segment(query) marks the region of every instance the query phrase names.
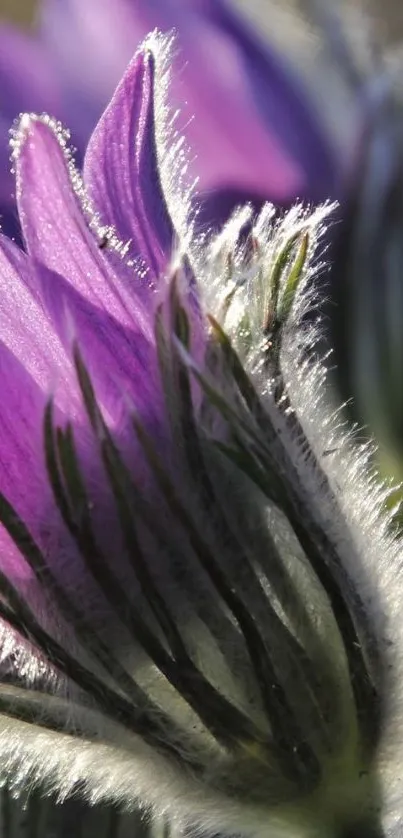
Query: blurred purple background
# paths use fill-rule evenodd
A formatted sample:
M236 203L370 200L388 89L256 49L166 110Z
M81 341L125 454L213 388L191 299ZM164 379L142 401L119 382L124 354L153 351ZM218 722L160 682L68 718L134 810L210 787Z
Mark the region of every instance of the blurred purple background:
M351 8L359 6L371 10L377 25L381 30L381 34L393 42L403 37L403 3L399 0L338 0L337 5L344 5ZM276 6L284 8L303 7L305 0L280 0L276 3L271 0L234 0L251 18L259 21L270 31L270 11ZM35 10L38 0L0 0L0 17L30 25L34 18Z

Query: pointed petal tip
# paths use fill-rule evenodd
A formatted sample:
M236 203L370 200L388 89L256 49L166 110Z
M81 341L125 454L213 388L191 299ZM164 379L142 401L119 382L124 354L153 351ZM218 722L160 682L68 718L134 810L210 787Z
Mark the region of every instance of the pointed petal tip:
M22 113L15 121L10 132L10 138L11 158L13 162L17 162L21 151L31 132L31 128L33 121L38 118L36 115L29 113Z
M136 54L148 54L155 58L157 58L171 49L176 37L176 30L172 29L168 32L163 32L157 28L148 33L139 46Z
M45 141L50 139L52 143L56 140L59 146L66 152L68 151L68 142L70 139L70 134L68 130L63 127L61 123L51 116L45 113L39 114L26 112L20 115L10 132L10 144L12 155L12 161L17 164L27 142Z
M153 280L157 280L165 268L171 254L173 235L172 223L166 203L166 196L162 177L160 135L165 133L164 114L156 101L156 89L164 73L164 58L157 55L158 51L167 45L166 37L153 33L146 38L133 57L89 141L84 161L84 184L90 200L97 209L101 225L114 230L120 241L129 243L126 247L127 256L151 272Z
M152 82L158 65L162 75L168 67L169 59L171 54L175 36L175 32L163 33L157 29L155 29L147 35L137 48L118 84L117 90L123 85L128 83L136 76L141 75L147 78L148 82Z

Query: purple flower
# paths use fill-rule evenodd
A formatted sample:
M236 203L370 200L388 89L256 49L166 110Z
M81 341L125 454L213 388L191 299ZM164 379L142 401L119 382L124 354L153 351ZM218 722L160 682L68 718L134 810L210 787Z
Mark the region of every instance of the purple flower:
M224 0L166 0L150 3L146 0L89 0L84 4L76 0L45 0L41 5L41 15L35 36L31 38L4 26L1 33L1 82L2 90L0 147L2 152L0 187L0 200L7 207L12 199L12 184L7 176L8 168L6 138L10 123L16 113L30 111L50 113L69 127L74 143L82 153L90 133L139 42L155 27L168 31L174 28L177 34L176 72L170 94L170 106L182 110L183 132L195 155L199 189L205 198L203 218L208 224L227 217L236 204L251 199L257 205L268 199L283 207L291 204L297 197L316 202L335 195L340 188L341 164L309 104L309 99L287 61L260 39Z
M297 207L277 223L269 204L255 220L249 206L235 213L218 236L196 236L188 215L190 200L180 177L185 167L182 148L166 109L167 44L153 35L133 60L87 145L83 183L73 166L62 129L47 117L23 116L12 140L17 199L26 252L4 237L0 238L0 522L0 627L0 772L17 790L42 782L62 798L80 789L91 802L107 799L146 809L178 826L245 835L339 835L392 833L399 816L400 790L393 782L401 755L396 736L401 699L399 546L390 539L381 510L384 493L366 477L367 451L356 451L328 412L322 364L305 360L314 340L313 327L303 326L311 255L328 209L311 216Z

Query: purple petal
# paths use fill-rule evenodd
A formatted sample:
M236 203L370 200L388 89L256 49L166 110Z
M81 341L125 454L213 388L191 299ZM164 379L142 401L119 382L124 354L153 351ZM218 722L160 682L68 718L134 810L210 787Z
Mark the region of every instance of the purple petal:
M136 277L134 273L130 275L132 288L125 289L120 277L113 270L86 221L81 201L75 189L80 190L80 181L69 162L63 137L52 124L38 118L25 116L22 120L16 141L17 147L16 155L17 201L22 230L27 250L34 259L63 275L84 297L100 307L105 308L120 321L131 323L130 303L132 309L136 286ZM126 278L125 267L119 260L119 274Z
M93 598L93 586L76 546L66 528L54 500L45 463L43 423L47 398L24 367L0 341L0 396L2 407L0 418L0 490L27 528L41 550L44 559L60 582L72 589L77 603L82 596L86 602ZM17 551L0 524L1 569L17 584L29 584L29 597L31 605L39 604L41 586L35 583L33 572L21 553ZM95 502L102 506L101 521L110 523L110 513L104 501L105 490L99 484L99 469L81 428L76 423L74 432L79 441L83 457L93 482L98 478ZM58 414L58 421L62 423L63 417ZM42 609L41 617L46 616Z
M0 340L0 398L2 406L0 418L0 490L19 516L42 551L45 559L63 585L72 586L76 600L81 594L84 602L94 601L94 583L90 578L75 544L67 531L55 504L45 463L44 440L44 415L49 396L48 388L43 386L43 367L52 337L48 330L43 333L43 345L41 350L32 338L45 322L44 318L36 324L27 322L29 313L34 320L41 314L39 307L28 306L22 282L16 292L23 306L23 322L19 322L17 313L9 328L10 335L15 327L15 338L7 337L12 349ZM100 461L98 447L89 428L82 404L78 410L74 409L76 385L72 384L71 390L66 388L66 401L57 403L65 409L64 414L56 404L55 417L58 424L63 426L67 418L74 420L74 435L79 455L79 460L94 506L93 512L101 544L108 544L108 539L113 538L114 545L109 544L111 555L120 554L114 508ZM38 593L33 585L32 573L22 555L16 551L0 524L1 569L17 582L30 584L30 600L36 599ZM10 270L1 289L1 300L8 280L12 282L13 278ZM122 559L123 566L116 569L119 574L124 571L126 561ZM4 275L4 259L0 267L0 278ZM124 436L120 432L118 440L124 442ZM3 334L3 321L0 328ZM106 353L102 361L106 362Z
M52 392L61 408L68 408L71 415L82 412L75 374L68 357L54 330L52 322L41 306L36 295L36 272L28 257L6 238L0 236L0 333L2 342L25 367L42 392L47 396Z
M154 100L155 61L151 52L147 49L135 56L117 89L112 101L103 115L89 142L84 165L84 180L89 194L101 217L102 223L113 226L123 241L131 240L130 253L132 258L140 258L151 271L153 279L157 279L165 269L171 254L173 231L162 191L157 157Z
M142 419L151 429L162 420L154 351L152 356L143 333L134 334L125 329L108 314L95 309L62 278L32 263L12 242L0 237L0 250L0 393L2 412L0 418L0 489L14 507L46 554L55 558L57 570L63 581L72 577L75 556L75 584L85 576L76 552L55 508L43 457L43 421L46 402L52 394L61 424L67 419L74 420L75 432L86 479L91 483L100 511L99 528L110 526L112 513L105 498L105 481L85 414L75 372L69 360L73 336L78 340L97 390L97 396L106 411L106 417L119 435L119 442L125 449L128 430L127 400L134 402ZM0 533L0 544L4 549L1 566L21 579L31 578L28 569ZM138 472L141 463L135 450L130 454Z
M0 489L35 537L40 537L41 531L52 527L55 516L44 464L42 426L46 399L43 392L34 381L24 366L10 351L4 344L0 342L0 396L2 407L0 415ZM1 555L1 568L6 572L11 570L14 576L26 578L31 575L23 557L6 546ZM0 528L0 545L4 547L5 532Z
M99 629L109 634L116 622L116 616L108 614L107 606L76 544L66 528L54 499L45 462L44 435L44 415L48 397L30 374L25 365L0 340L0 397L2 408L0 419L0 490L27 528L41 550L44 559L61 584L74 595L74 602ZM113 562L113 572L134 595L136 591L136 580L121 541L114 500L101 462L99 446L88 426L86 419L83 415L80 422L74 420L74 436L81 470L91 501L91 514L99 546ZM36 584L31 570L21 552L17 551L0 524L1 569L18 585L29 586L29 602L35 607L40 607L40 587ZM145 481L147 473L138 445L133 438L133 428L128 432L127 422L125 427L116 429L115 439L123 451L126 463L131 467L138 481ZM95 346L99 362L108 362L106 351L103 358L97 352L105 335L100 336L96 348L96 328L101 321L97 320L91 335L87 330L88 350L91 358ZM58 425L63 426L67 417L57 410L55 417Z
M79 294L65 279L41 267L37 268L36 284L41 301L50 318L59 337L66 349L67 353L71 355L73 339L79 346L97 393L97 400L106 411L115 427L127 419L127 403L133 404L148 424L161 410L161 402L154 341L147 337L141 324L136 325L134 318L131 328L124 327L106 311L95 307Z

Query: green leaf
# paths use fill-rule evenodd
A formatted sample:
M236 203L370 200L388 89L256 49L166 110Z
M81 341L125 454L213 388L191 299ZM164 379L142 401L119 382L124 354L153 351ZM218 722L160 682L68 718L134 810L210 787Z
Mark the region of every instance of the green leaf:
M307 258L309 247L309 232L302 233L299 249L294 262L288 273L284 288L277 309L277 318L280 323L285 323L290 313L295 297L296 292L300 283Z
M288 264L293 249L297 240L300 235L299 231L290 236L278 255L271 272L268 283L267 298L263 321L263 332L266 334L271 332L276 326L278 311L278 301L283 274Z

